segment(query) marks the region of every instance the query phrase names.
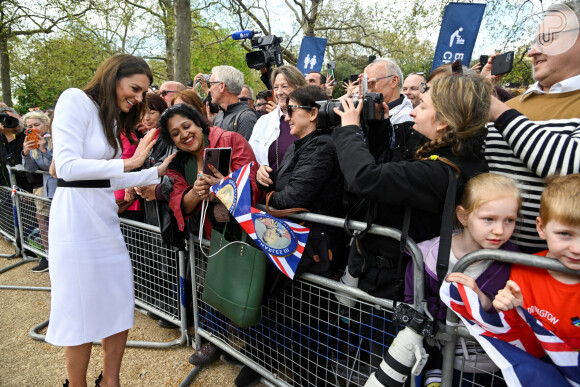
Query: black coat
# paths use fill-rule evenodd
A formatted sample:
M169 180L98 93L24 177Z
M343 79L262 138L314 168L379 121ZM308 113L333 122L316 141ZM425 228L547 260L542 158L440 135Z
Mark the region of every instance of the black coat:
M296 141L289 147L278 170L271 175L274 184L267 188L275 191L270 200L270 206L279 209L284 209L300 207L309 209L313 213L331 216L343 217L346 213L342 202L344 183L334 145L329 134L319 130L315 131ZM296 272L297 277L306 271L328 277L332 277L336 271L344 268L346 264L346 248L348 240L342 229L313 223L311 229L305 251ZM314 260L315 255L319 257L319 261ZM332 250L331 256L327 250ZM289 281L284 281L286 286Z
M271 177L275 184L270 189L275 191L270 200L270 206L279 209L283 209L299 207L306 208L314 213L332 216L343 216L344 212L342 204L343 178L338 162L335 147L329 134L317 130L294 142L287 150L279 168Z
M375 203L374 219L373 223L401 230L406 206L411 209L411 220L408 235L416 242L427 240L439 235L444 204L449 178L449 166L438 160L402 160L395 157L389 162L377 164L368 149L357 126L348 126L334 129L332 136L347 189L359 197L367 199ZM465 143L461 155L454 154L449 146L437 149L431 153L448 159L458 166L461 172L457 182L456 201L460 198L466 181L473 176L488 170L485 160L477 150L479 143L475 137ZM399 243L393 239L383 238L368 234L362 242L369 255L384 257L395 261L390 269L391 273L397 265L399 254ZM373 278L365 283L358 282L360 288L380 296L387 296L373 290L381 287L383 279ZM352 265L349 259L349 270Z

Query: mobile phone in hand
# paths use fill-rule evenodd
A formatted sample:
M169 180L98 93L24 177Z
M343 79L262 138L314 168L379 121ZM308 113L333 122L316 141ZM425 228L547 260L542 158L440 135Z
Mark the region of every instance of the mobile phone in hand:
M211 176L216 177L209 167L210 164L219 171L225 178L229 173L231 160L232 148L226 147L228 148L206 148L204 152L204 157L203 174Z
M512 70L514 57L514 51L509 51L499 55L493 58L491 74L493 75L497 75L509 73Z
M35 142L33 148L38 148L39 146L40 136L38 132L38 129L34 128L29 128L31 129L26 129L26 136L25 141L31 141Z
M479 59L480 67L480 71L482 70L487 63L489 58L489 56L487 55L481 55Z
M333 81L332 85L336 85L337 84L336 77L336 62L332 61L327 64L327 79L331 77L333 77L334 81Z

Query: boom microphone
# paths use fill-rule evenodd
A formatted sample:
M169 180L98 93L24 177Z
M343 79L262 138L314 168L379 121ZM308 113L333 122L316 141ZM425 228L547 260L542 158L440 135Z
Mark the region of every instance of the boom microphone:
M231 36L233 40L239 40L252 38L254 34L254 32L250 30L243 30L245 31L240 31L232 33Z

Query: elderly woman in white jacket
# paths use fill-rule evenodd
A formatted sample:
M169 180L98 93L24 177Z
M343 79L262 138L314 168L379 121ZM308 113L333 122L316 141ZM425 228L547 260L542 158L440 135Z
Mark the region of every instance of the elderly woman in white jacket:
M272 74L273 94L277 104L270 102L268 104L269 113L261 117L254 126L253 132L249 142L253 150L260 165L264 165L270 168L269 173L277 169L281 162L288 147L299 138L290 135L290 128L288 123L284 119L287 112L288 95L296 89L306 85L305 77L295 66L285 65L275 69Z

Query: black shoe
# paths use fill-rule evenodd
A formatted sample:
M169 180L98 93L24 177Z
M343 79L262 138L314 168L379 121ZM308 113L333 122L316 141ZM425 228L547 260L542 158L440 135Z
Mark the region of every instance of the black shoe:
M102 379L103 375L102 370L100 374L98 377L95 381L95 387L100 387L100 383Z
M177 326L171 322L162 318L159 318L157 321L157 325L163 328L168 329L176 329L179 327Z
M66 379L64 385L63 383L63 387L68 387L69 385L69 381L70 380Z
M34 272L45 272L49 270L48 260L46 258L42 257L41 257L39 262L37 266L33 267L32 270Z
M254 370L248 366L244 366L238 375L235 380L235 387L248 387L252 386L258 382L261 378L261 374Z
M213 363L214 361L218 360L222 352L220 348L210 342L206 342L206 343L202 345L200 349L191 355L189 359L189 363L196 366L206 366Z

